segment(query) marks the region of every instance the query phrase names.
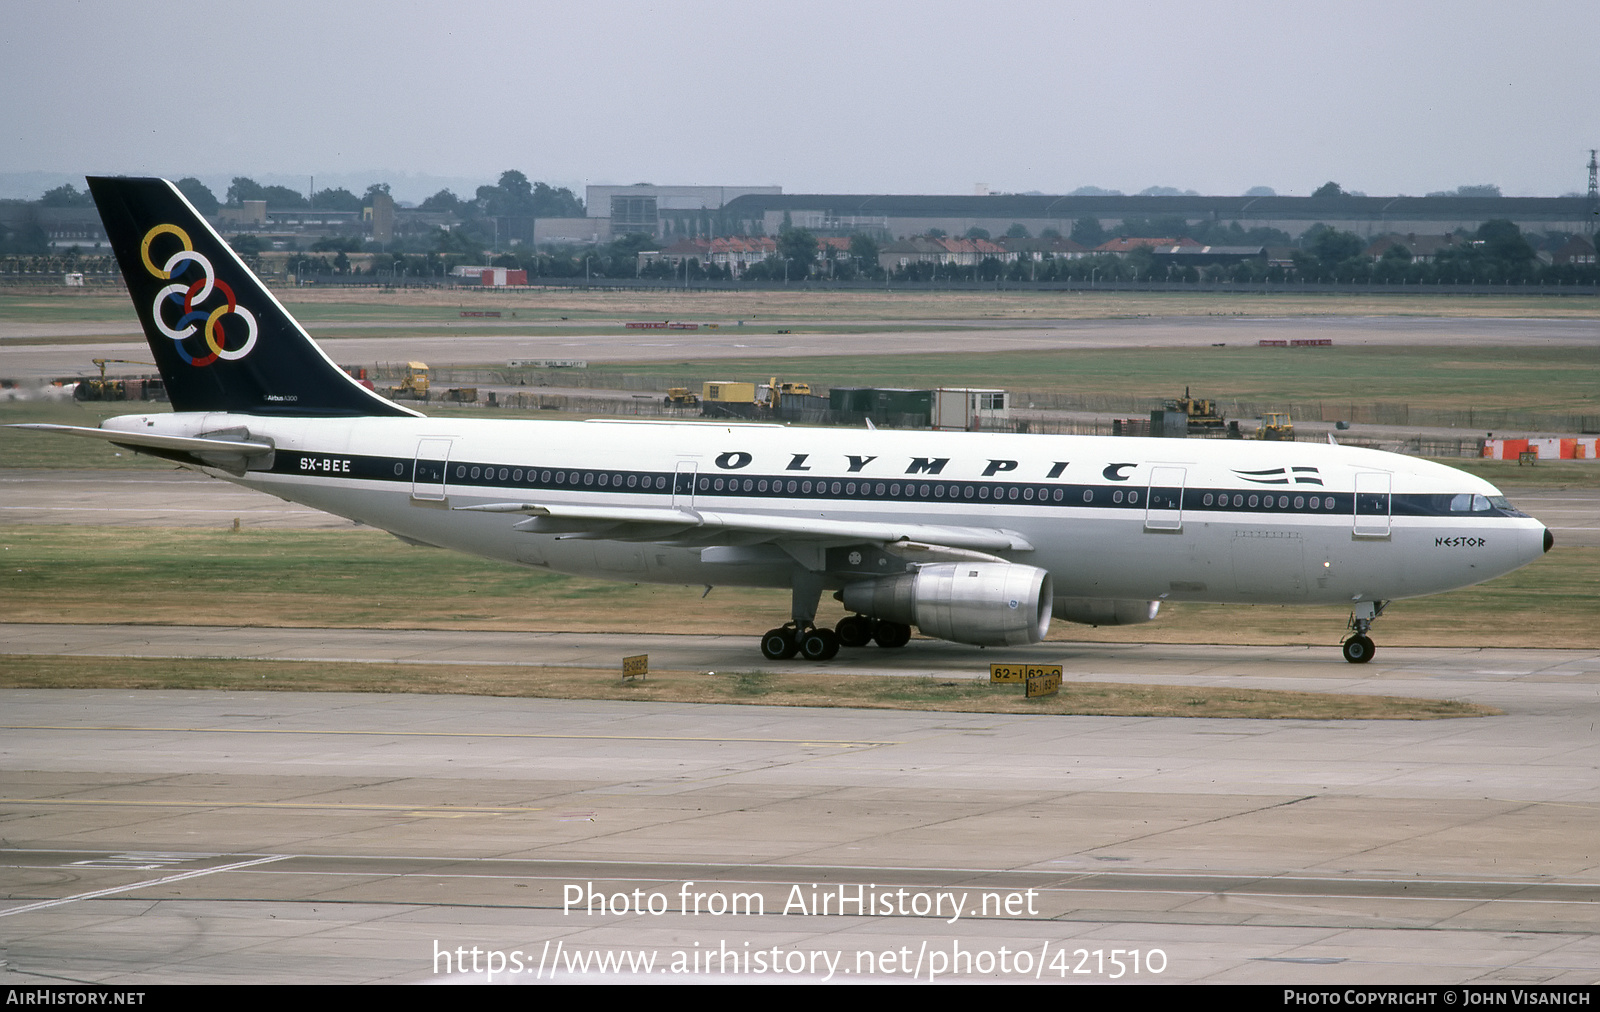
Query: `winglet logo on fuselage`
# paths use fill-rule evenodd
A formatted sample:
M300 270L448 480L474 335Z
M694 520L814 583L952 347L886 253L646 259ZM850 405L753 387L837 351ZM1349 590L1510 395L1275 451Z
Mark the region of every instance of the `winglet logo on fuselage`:
M257 322L250 310L239 305L231 286L217 278L210 260L195 251L187 233L175 225L161 224L149 229L141 243L140 254L144 268L157 280L176 281L157 291L152 307L154 326L172 342L178 355L193 367L207 367L222 359L231 361L244 358L254 347L258 334ZM159 268L152 258L152 248L162 236L173 237L160 245L169 246L174 240L182 247L171 254ZM242 319L245 331L242 343L231 349L227 346L230 336L236 343L240 335L227 333L221 319L230 314ZM184 343L197 335L202 337L210 354L196 356ZM208 310L201 307L214 295L220 295L225 301ZM179 312L178 318L170 324L164 314L171 312L174 306Z
M1318 468L1307 466L1295 466L1291 468L1282 467L1271 469L1249 471L1234 469L1234 473L1244 480L1257 484L1274 485L1303 484L1323 485Z

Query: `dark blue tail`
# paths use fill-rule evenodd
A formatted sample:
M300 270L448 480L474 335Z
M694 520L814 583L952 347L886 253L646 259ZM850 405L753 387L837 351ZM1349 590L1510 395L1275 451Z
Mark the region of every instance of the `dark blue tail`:
M91 177L87 180L175 411L220 411L279 416L413 416L417 413L393 403L360 385L329 359L285 309L169 181L153 178Z

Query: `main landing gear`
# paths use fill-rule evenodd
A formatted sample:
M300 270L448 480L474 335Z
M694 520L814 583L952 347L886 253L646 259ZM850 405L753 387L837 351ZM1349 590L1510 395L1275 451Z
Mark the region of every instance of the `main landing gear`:
M844 647L863 647L872 641L885 648L897 648L905 646L911 635L910 625L875 619L864 615L852 615L842 619L834 629Z
M797 568L792 581L791 621L764 634L761 639L761 651L768 660L786 660L798 655L808 660L825 661L834 658L841 647L863 647L872 641L885 648L902 648L911 638L911 626L899 623L879 620L860 614L845 617L831 630L815 625L815 614L822 587L821 574Z
M1363 602L1356 604L1349 621L1349 628L1354 634L1345 640L1342 647L1343 656L1349 663L1360 664L1369 662L1375 654L1375 644L1367 634L1373 621L1380 617L1389 602L1383 601L1376 602Z
M764 656L771 660L790 659L798 654L807 660L826 661L836 656L841 645L839 636L832 630L814 626L802 627L792 622L763 634L760 647Z
M911 637L911 627L903 624L873 619L862 615L851 615L841 620L832 631L824 627L802 626L795 622L768 631L761 639L761 651L768 660L785 660L798 655L807 660L825 661L834 658L841 647L864 647L873 642L884 648L897 648L905 646Z

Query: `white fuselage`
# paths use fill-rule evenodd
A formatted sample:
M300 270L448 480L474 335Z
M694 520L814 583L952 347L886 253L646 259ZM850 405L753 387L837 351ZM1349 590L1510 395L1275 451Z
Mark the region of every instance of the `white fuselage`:
M1343 604L1419 596L1475 584L1523 566L1544 552L1545 528L1534 519L1483 506L1499 492L1481 479L1442 465L1383 452L1321 444L897 431L674 422L564 422L411 418L285 419L222 413L181 413L113 418L105 429L190 436L242 428L276 446L271 470L207 473L428 544L586 577L683 584L789 586L793 565L752 554L728 556L668 542L527 532L515 529L522 516L460 510L492 503L669 507L795 518L896 522L1011 531L1032 548L992 554L1049 571L1057 598Z

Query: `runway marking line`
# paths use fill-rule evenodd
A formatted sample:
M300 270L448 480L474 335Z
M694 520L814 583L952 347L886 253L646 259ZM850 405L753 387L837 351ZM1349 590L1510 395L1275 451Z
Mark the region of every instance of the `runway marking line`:
M317 515L328 516L331 522L340 519L316 510L275 510L252 506L242 506L231 509L215 509L160 507L156 506L131 508L91 507L26 506L0 506L0 510L25 511L145 513L180 514L234 514L238 513L284 515Z
M1343 901L1397 900L1472 904L1477 907L1502 903L1592 906L1591 899L1536 899L1519 895L1525 889L1546 886L1592 888L1589 883L1491 882L1478 883L1452 880L1389 880L1357 879L1354 884L1399 886L1403 890L1420 884L1509 887L1506 895L1471 895L1429 896L1373 890L1364 892L1309 892L1269 891L1247 888L1140 888L1136 886L1048 885L1037 887L1041 894L1067 896L1080 893L1123 895L1167 895L1176 897L1252 899L1269 908L1284 907L1284 899ZM342 855L280 855L181 873L159 879L100 890L0 911L1 917L193 878L217 872L243 870L295 858L311 857L316 860L341 859ZM403 878L565 881L571 876L486 874L431 871L384 873ZM1339 880L1318 879L1299 876L1244 877L1240 881L1319 884ZM263 871L268 874L332 877L372 874L364 871ZM714 880L722 885L782 886L768 880L718 876ZM1192 876L1150 873L1128 875L1132 878L1179 879L1191 877L1215 879L1206 874ZM626 880L637 882L677 881L673 878L631 875ZM878 869L905 873L908 868ZM1287 907L1315 912L1318 908ZM599 861L594 864L628 863ZM1062 915L1047 915L1045 921ZM720 862L710 867L727 867Z
M139 800L93 799L17 798L0 798L0 804L58 805L86 805L169 808L243 808L396 812L422 816L463 815L519 814L544 811L544 807L509 806L432 806L343 803L287 802Z
M144 727L26 725L0 725L0 730L42 730L122 732L277 734L415 737L594 740L784 744L819 747L872 747L904 744L900 741L884 740L834 740L734 737L499 732L382 731L376 730L323 730L280 728Z
M289 855L274 855L210 868L178 873L157 879L78 894L58 899L29 904L0 911L0 918L55 907L82 900L98 898L150 887L163 885L223 872L233 871L288 859Z

